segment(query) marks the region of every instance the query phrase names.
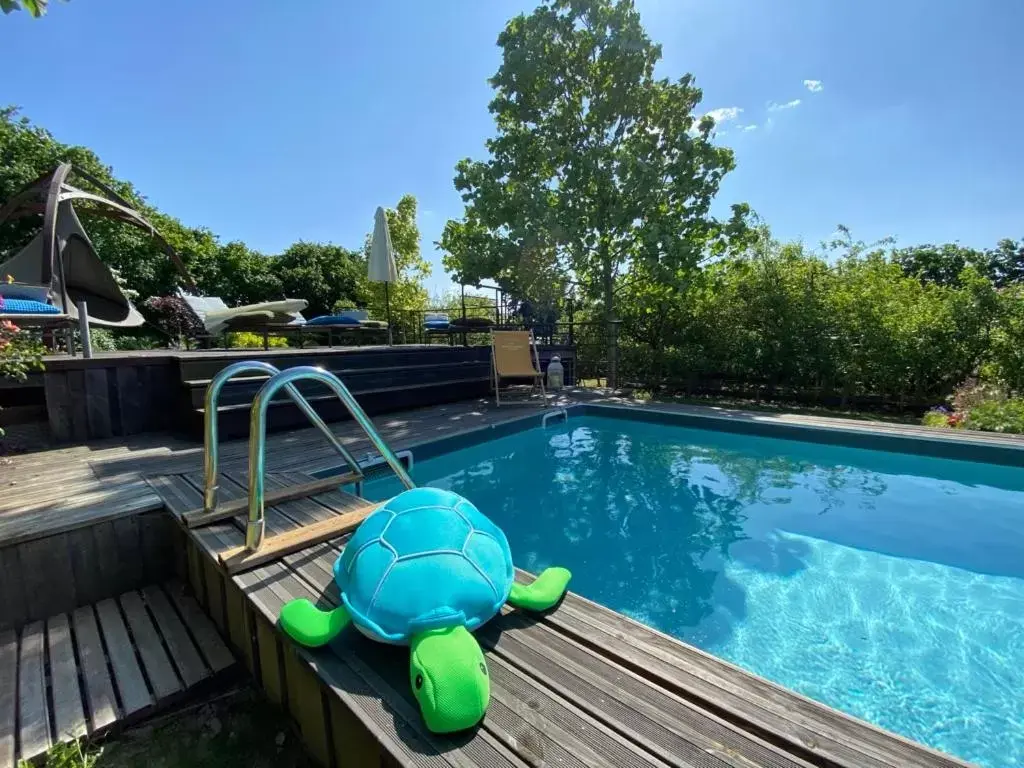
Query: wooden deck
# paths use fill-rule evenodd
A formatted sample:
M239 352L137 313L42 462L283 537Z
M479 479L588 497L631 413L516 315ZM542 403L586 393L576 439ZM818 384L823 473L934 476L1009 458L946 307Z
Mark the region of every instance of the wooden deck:
M0 547L161 508L162 501L145 480L146 476L192 470L201 464L203 448L199 444L159 433L123 439L97 441L89 445L56 449L11 457L0 465ZM465 430L519 418L525 411L521 408L498 409L486 402L477 400L375 417L374 421L383 438L396 450ZM312 471L338 465L339 459L318 431L313 428L269 435L267 441L267 467L270 472L299 468ZM370 445L354 422L333 423L332 429L345 445L360 456L370 450ZM247 456L247 440L224 441L219 452L224 469L244 468Z
M492 671L492 706L480 731L456 739L425 733L407 682L407 651L365 641L355 632L343 639L339 652L302 650L274 628L283 603L301 595L330 606L339 599L330 574L346 537L320 544L232 578L217 565L218 554L244 542L237 519L188 532L188 579L199 600L270 698L282 704L296 719L313 754L325 765L606 766L962 766L961 762L919 746L795 694L577 596L570 594L559 608L540 620L511 610L484 627L480 634ZM202 447L158 437L15 457L0 473L0 555L6 544L119 519L163 505L178 513L200 506ZM395 450L472 429L498 425L536 411L473 401L374 418L376 426ZM1001 436L961 436L910 427L704 409L654 406L701 417L843 430L1021 450L1022 440ZM338 458L316 431L302 430L269 436L267 488L309 481L312 473L339 464ZM346 498L336 492L279 504L268 513L268 532L284 532L331 517L345 508ZM247 445L235 440L221 445L222 498L242 497ZM370 447L351 422L332 426L347 447L361 457ZM628 408L651 408L626 401L605 399Z
M957 761L811 701L571 593L557 609L542 618L508 610L478 631L491 671L492 703L481 728L453 737L427 733L408 685L408 650L375 643L350 630L331 649L309 650L297 646L274 629L282 604L303 596L327 608L341 602L331 570L348 537L317 545L232 578L215 565L219 554L243 543L241 519L190 530L189 579L272 699L284 703L297 718L309 749L323 765L498 766L754 766L788 767L821 765L872 768L964 765ZM268 533L281 533L343 513L353 497L332 491L312 498L284 502L266 511ZM177 516L201 504L202 477L199 472L160 476L150 480ZM225 500L244 496L245 477L227 472L221 486ZM268 475L268 488L309 482L310 476L299 471Z
M0 631L0 768L13 768L21 760L30 760L47 751L54 743L103 734L118 726L132 722L196 692L234 665L234 658L209 619L180 583L150 586L27 625L18 630Z

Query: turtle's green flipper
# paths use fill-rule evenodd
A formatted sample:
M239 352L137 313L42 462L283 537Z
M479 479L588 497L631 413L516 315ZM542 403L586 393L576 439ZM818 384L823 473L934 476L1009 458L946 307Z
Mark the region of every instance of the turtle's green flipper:
M534 611L543 611L555 606L566 591L571 574L567 569L559 567L551 567L546 569L530 585L524 585L517 582L513 584L508 600L510 604L516 607Z
M279 620L282 629L297 642L308 647L317 647L325 645L340 633L350 620L349 612L342 606L330 611L323 611L317 608L307 599L303 598L291 601L282 607Z

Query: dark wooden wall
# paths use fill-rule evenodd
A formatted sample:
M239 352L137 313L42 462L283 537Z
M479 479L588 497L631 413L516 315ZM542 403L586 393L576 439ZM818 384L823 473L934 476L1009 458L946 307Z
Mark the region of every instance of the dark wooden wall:
M50 363L43 374L43 381L48 420L52 436L58 441L79 443L89 440L166 430L172 427L177 409L178 367L175 359L129 358L116 359L72 360Z
M47 420L55 441L81 443L89 440L171 430L201 441L205 391L211 379L226 366L242 360L265 360L282 369L299 365L318 366L337 374L369 413L384 413L486 396L490 390L490 347L433 345L417 347L368 347L353 349L289 349L186 352L130 352L104 355L88 360L77 358L50 358L41 377ZM220 399L220 431L223 439L242 437L248 433L249 404L264 381L251 377L227 384ZM343 406L321 386L307 382L298 386L328 422L349 417ZM269 429L274 430L306 426L305 416L282 395L269 411ZM567 386L575 381L574 349L567 346L547 346L539 349L542 370L556 353L562 358ZM23 386L40 388L40 377L35 377Z
M169 513L162 510L129 516L0 548L0 630L19 626L151 584L184 577L184 534Z

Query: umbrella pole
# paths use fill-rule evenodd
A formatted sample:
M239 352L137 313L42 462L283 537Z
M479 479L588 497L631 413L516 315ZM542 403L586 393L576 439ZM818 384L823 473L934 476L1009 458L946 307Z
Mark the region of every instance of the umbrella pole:
M387 336L388 340L388 346L393 346L393 335L390 310L389 295L389 283L385 281L385 293L386 315L388 326L388 332Z

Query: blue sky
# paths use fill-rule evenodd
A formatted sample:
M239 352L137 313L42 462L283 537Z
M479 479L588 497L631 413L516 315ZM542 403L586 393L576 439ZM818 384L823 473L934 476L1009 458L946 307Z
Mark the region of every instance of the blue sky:
M0 19L0 46L7 62L0 103L14 103L65 142L89 145L160 208L189 224L208 226L222 236L273 254L299 238L358 247L372 226L374 208L412 192L420 201L424 252L436 266L429 285L434 292L450 287L433 246L446 219L460 216L463 206L452 185L453 167L462 156L483 157L484 140L493 134L487 80L500 62L496 38L507 19L535 3L509 0L393 0L338 2L72 0L53 4L47 17L35 22L20 14ZM783 237L818 243L843 222L864 240L894 235L903 243L956 240L979 247L1024 234L1024 108L1019 33L1024 27L1024 4L1007 0L864 1L638 0L647 32L665 48L660 75L694 74L705 96L701 111L721 110L720 141L736 149L738 168L724 183L717 204L746 201Z

